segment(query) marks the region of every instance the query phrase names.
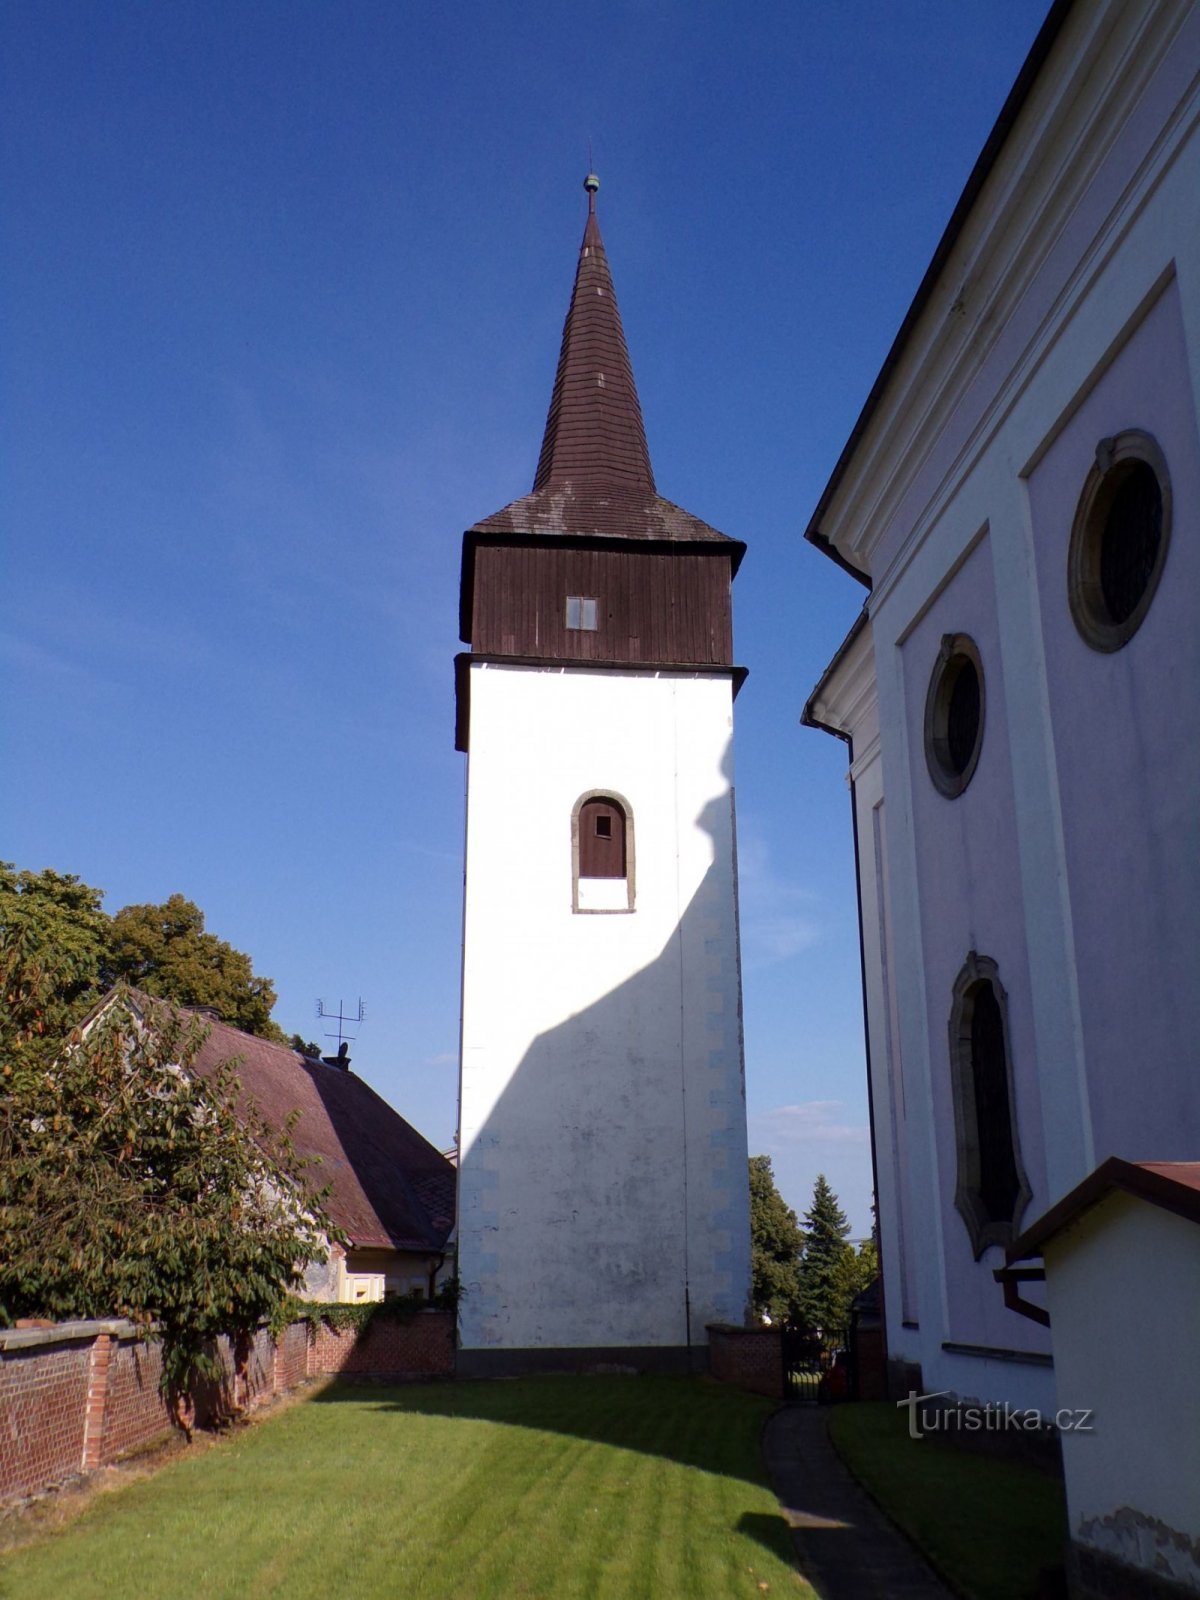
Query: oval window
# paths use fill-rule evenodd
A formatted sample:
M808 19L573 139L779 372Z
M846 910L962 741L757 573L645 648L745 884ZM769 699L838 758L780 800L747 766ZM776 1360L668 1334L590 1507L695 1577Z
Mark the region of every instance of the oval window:
M1166 558L1171 526L1171 490L1164 456L1151 436L1135 430L1101 441L1077 507L1068 554L1068 593L1072 617L1081 636L1095 650L1110 653L1121 648L1139 628L1153 599Z
M961 793L969 783L977 764L982 743L984 716L984 687L981 659L974 643L967 634L945 635L928 688L925 716L925 751L931 778L940 793L952 799Z

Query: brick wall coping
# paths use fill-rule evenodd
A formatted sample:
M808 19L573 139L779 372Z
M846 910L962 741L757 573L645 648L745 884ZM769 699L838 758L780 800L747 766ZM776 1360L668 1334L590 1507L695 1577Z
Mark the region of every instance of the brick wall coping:
M122 1339L138 1338L138 1327L130 1320L117 1318L113 1319L86 1319L66 1321L44 1328L18 1328L0 1329L0 1352L40 1346L94 1339L101 1335L108 1335Z
M706 1331L726 1335L746 1335L750 1336L769 1335L779 1335L780 1331L779 1326L769 1325L748 1326L720 1323L706 1324Z

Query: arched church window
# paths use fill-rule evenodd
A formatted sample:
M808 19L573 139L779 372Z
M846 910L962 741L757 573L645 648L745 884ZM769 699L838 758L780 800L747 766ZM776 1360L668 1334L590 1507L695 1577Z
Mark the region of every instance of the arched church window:
M611 792L592 791L582 796L575 806L572 819L573 910L578 911L633 911L633 826L631 809L623 798Z
M1020 1158L1007 1019L1007 1000L995 962L972 951L955 981L949 1031L958 1164L955 1204L966 1224L976 1259L991 1245L1006 1245L1015 1237L1031 1192Z

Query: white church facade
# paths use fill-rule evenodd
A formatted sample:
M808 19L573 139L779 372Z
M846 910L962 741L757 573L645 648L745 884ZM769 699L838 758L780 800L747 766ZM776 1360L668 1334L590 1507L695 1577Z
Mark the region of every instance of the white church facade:
M679 1371L703 1365L707 1323L743 1320L749 1293L749 1228L732 761L732 702L744 674L732 661L731 583L744 547L658 495L589 179L589 213L533 492L467 530L463 551L461 633L469 649L457 658L457 744L468 756L459 1172L460 1373L481 1375L614 1364Z
M1029 1407L1124 1405L1132 1386L1170 1373L1170 1428L1097 1420L1093 1438L1064 1441L1076 1593L1159 1593L1152 1580L1200 1586L1200 1222L1200 1070L1200 829L1200 8L1186 0L1059 0L979 161L806 534L867 586L865 608L805 707L804 722L848 741L857 849L873 1135L889 1353L900 1385ZM1102 1201L1171 1212L1172 1289L1160 1305L1136 1304L1134 1255L1106 1249L1092 1210ZM1086 1233L1092 1299L1063 1287L1085 1277L1064 1263ZM1113 1381L1088 1397L1066 1373L1097 1372L1110 1351Z

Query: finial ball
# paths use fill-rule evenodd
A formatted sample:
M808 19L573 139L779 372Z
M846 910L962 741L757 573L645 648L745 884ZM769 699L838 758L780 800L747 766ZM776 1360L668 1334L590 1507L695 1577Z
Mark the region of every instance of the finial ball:
M584 180L583 187L590 194L594 194L600 189L600 181L596 174L589 172Z

